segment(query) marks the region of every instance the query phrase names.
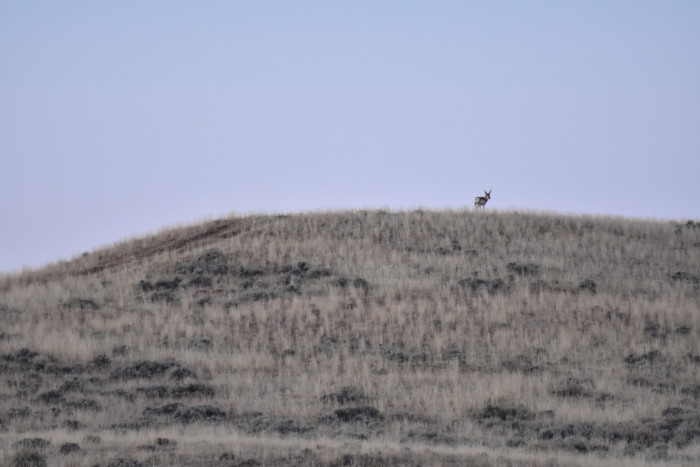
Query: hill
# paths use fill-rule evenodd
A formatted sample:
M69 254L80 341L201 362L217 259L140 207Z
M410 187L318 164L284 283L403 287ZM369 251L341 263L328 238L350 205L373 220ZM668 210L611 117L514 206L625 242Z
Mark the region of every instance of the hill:
M166 231L101 249L42 269L0 278L0 465L74 465L496 465L615 465L698 464L700 453L700 224L510 212L420 211L359 211L232 217Z

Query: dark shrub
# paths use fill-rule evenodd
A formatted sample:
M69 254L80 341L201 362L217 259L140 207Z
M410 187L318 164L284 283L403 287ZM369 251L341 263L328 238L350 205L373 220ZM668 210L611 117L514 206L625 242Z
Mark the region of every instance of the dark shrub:
M156 303L161 302L172 305L179 305L180 301L179 297L171 290L163 290L156 292L152 293L149 298L152 303Z
M110 378L128 380L141 378L146 379L162 376L167 373L183 368L180 364L174 361L143 361L139 362L131 363L115 368L111 373Z
M154 288L155 290L166 291L173 291L178 289L182 280L181 278L177 278L170 280L161 280L155 283Z
M333 416L339 421L345 423L354 423L361 422L366 423L383 420L383 416L376 408L369 406L359 406L355 407L341 408L334 411Z
M216 407L208 405L201 405L199 406L189 406L191 407L184 406L178 407L174 414L174 418L182 423L203 422L216 422L226 420L226 413L220 409Z
M50 445L50 441L45 439L36 437L37 438L24 438L16 442L13 446L20 449L39 449L44 448Z
M59 452L63 455L67 455L76 452L80 452L80 446L76 443L64 443L60 448Z
M46 457L36 452L18 452L14 457L12 461L12 467L46 467L47 465Z
M477 414L477 418L482 420L495 419L503 421L524 420L529 420L535 417L527 408L521 407L503 407L489 404L482 412Z
M671 275L671 280L678 281L687 282L691 284L698 285L700 282L700 278L694 274L684 271L678 271Z
M593 280L589 279L585 279L580 282L578 286L579 290L584 291L586 291L594 295L597 291L597 285Z
M100 369L108 367L111 363L111 359L110 359L104 354L100 354L96 356L89 362L89 366L93 367L94 368Z
M654 350L642 355L630 354L624 358L624 362L629 365L641 365L654 363L662 358L661 352L657 350Z

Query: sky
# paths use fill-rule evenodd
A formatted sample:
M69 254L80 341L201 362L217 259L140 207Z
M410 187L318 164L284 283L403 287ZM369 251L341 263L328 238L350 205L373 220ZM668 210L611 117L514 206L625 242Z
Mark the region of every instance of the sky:
M446 0L424 1L123 1L117 2L4 0L0 5L0 272L38 267L119 241L170 227L233 214L298 212L353 209L473 209L474 196L493 190L486 210L538 211L673 220L700 219L700 2L693 0L492 1Z

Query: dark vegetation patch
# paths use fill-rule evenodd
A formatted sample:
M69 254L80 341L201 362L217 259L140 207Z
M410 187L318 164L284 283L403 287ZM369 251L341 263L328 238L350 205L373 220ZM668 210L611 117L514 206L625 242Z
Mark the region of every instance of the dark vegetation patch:
M375 408L371 406L356 406L352 407L345 407L334 410L332 413L320 417L318 421L323 424L346 423L356 423L373 424L383 422L384 416Z
M137 388L136 393L145 395L148 398L158 398L162 399L167 398L179 399L186 398L213 398L216 394L215 390L211 387L202 383L195 383L185 386L154 386Z
M151 379L168 375L175 379L181 379L180 376L184 370L189 375L194 374L192 371L185 368L180 364L172 359L168 361L149 361L133 362L118 367L113 370L110 375L111 379L127 380L140 379ZM179 374L177 370L182 370Z
M45 456L37 452L24 451L16 453L12 460L12 467L46 467L47 465L46 456Z
M74 453L80 452L80 448L79 444L71 442L67 442L67 443L62 444L59 450L59 453L63 455L68 455Z
M689 230L700 230L700 221L698 221L688 220L684 225L685 228Z
M35 351L25 348L15 351L17 352L0 355L0 374L22 374L26 381L37 380L38 385L41 383L42 375L55 376L78 375L83 373L88 370L84 365L78 364L71 365L62 362L52 355L42 355Z
M525 421L534 419L535 415L527 408L520 406L502 406L489 404L481 411L475 414L476 419L481 422L489 422L493 421L500 422L514 422Z
M63 404L64 407L72 410L76 410L98 412L102 410L102 406L95 400L91 399L81 399L77 400L73 400L65 401Z
M161 291L157 291L152 293L149 297L150 303L164 303L170 305L181 305L181 300L174 291L166 290Z
M486 429L503 436L509 433L518 435L512 440L520 446L529 446L550 450L568 450L581 453L598 452L607 452L609 444L624 443L625 454L632 455L642 452L653 452L662 446L686 447L700 439L700 411L671 407L663 411L661 417L653 419L644 419L633 421L597 423L565 423L557 422L553 411L535 413L522 406L488 404L483 410L472 413L472 418ZM565 397L580 397L578 388L571 392L567 392Z
M491 279L469 278L458 280L458 285L463 288L470 290L473 292L485 291L492 295L500 292L505 292L507 289L507 285L501 278Z
M628 354L624 359L624 361L627 365L634 366L639 366L650 365L662 361L662 356L661 352L657 350L654 350L647 353L639 355L632 353Z
M191 275L197 277L217 275L226 275L229 271L228 258L220 250L212 249L205 252L194 260L178 262L175 267L175 273L182 275Z
M201 275L192 277L187 284L188 287L203 288L208 288L213 286L213 279L211 276Z
M368 281L362 278L355 278L353 279L341 276L331 279L330 283L332 286L344 289L351 287L367 292L371 289Z
M84 428L85 426L84 424L75 420L67 420L69 419L65 420L61 423L61 427L72 431L76 431Z
M45 404L58 404L64 401L64 396L63 391L59 390L51 390L41 393L36 397L35 401Z
M255 434L276 433L282 435L299 435L307 433L315 429L311 426L303 425L291 419L258 412L248 412L235 417L233 420L234 425L243 431L250 434Z
M242 278L248 279L253 278L264 276L268 273L266 269L260 266L252 265L247 265L245 266L239 266L238 270L236 271L236 275Z
M692 273L685 271L677 271L669 275L673 281L677 281L683 283L687 283L692 285L696 285L700 284L700 278L696 275Z
M629 313L621 312L617 309L613 309L606 312L604 316L608 322L616 322L620 323L624 325L629 325L631 321L631 317Z
M143 292L158 291L176 291L180 286L182 279L178 277L170 280L163 279L153 283L149 281L141 280L138 284L137 288Z
M691 396L696 399L700 398L700 384L692 384L686 386L681 389L682 394ZM698 428L700 429L700 425Z
M588 398L592 397L593 393L583 386L584 385L573 383L569 383L562 386L557 387L551 390L551 394L557 397L568 398Z
M167 438L158 437L152 444L145 444L138 446L138 449L149 451L154 451L168 449L172 449L176 447L178 443L174 440Z
M270 292L266 291L256 290L242 293L239 297L239 303L254 302L266 301L271 300L277 298L277 296L274 292Z
M580 291L587 292L591 294L596 294L597 292L597 283L591 279L584 279L579 283L578 288Z
M184 288L197 288L193 297L196 304L201 307L221 304L226 311L248 303L268 301L301 294L315 284L316 288L313 293L318 293L320 287L317 281L321 278L333 275L332 271L326 268L315 267L307 261L301 261L281 266L266 266L255 264L230 265L223 254L215 250L206 253L195 260L177 263L174 270L182 284L178 283L179 287L157 289L156 285L148 281L141 281L136 290L150 293L149 301L178 305L183 302L178 293ZM352 280L341 278L339 283L351 285L358 289L369 291L370 285L365 279L357 278ZM214 288L217 284L226 288ZM337 284L333 278L331 285Z
M177 293L181 285L182 279L178 277L171 279L163 279L153 283L142 279L137 286L137 290L144 292L151 292L147 299L152 303L164 303L172 305L179 305L181 301Z
M209 405L185 406L183 405L177 409L173 415L174 419L182 423L205 422L218 422L226 420L227 416L224 411L216 407Z
M89 367L99 370L105 369L111 365L111 359L104 354L99 354L92 359L88 364Z
M29 407L13 407L8 410L7 414L7 418L11 420L20 419L24 419L30 416L32 412Z
M170 379L176 381L182 381L186 379L198 379L198 378L195 372L189 369L183 367L179 367L174 369L170 375Z
M173 447L177 445L177 442L168 438L164 438L160 437L158 439L157 437L155 444L160 447Z
M37 437L32 438L24 438L18 441L13 444L14 447L20 449L40 449L48 447L51 443L49 440Z
M383 344L380 346L380 350L382 357L390 361L399 363L414 362L419 362L431 356L426 352L415 351L407 348L403 342L399 341L400 342Z
M666 379L650 378L642 376L638 376L632 375L627 378L627 384L638 387L647 388L657 393L664 394L672 393L676 391L677 387L675 383Z
M126 345L119 345L112 348L112 356L117 357L126 356L128 352L128 349Z
M586 293L594 296L598 291L598 285L594 280L587 278L582 280L577 283L559 280L560 279L547 280L536 278L531 280L528 285L530 292L535 293L567 293L571 294Z

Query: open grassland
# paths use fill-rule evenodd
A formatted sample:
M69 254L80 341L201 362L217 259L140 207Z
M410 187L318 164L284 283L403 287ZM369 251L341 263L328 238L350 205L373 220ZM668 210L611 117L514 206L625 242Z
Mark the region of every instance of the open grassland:
M418 210L407 212L365 211L233 217L165 231L86 254L73 260L0 279L0 465L222 465L668 465L700 463L700 224L538 214Z

